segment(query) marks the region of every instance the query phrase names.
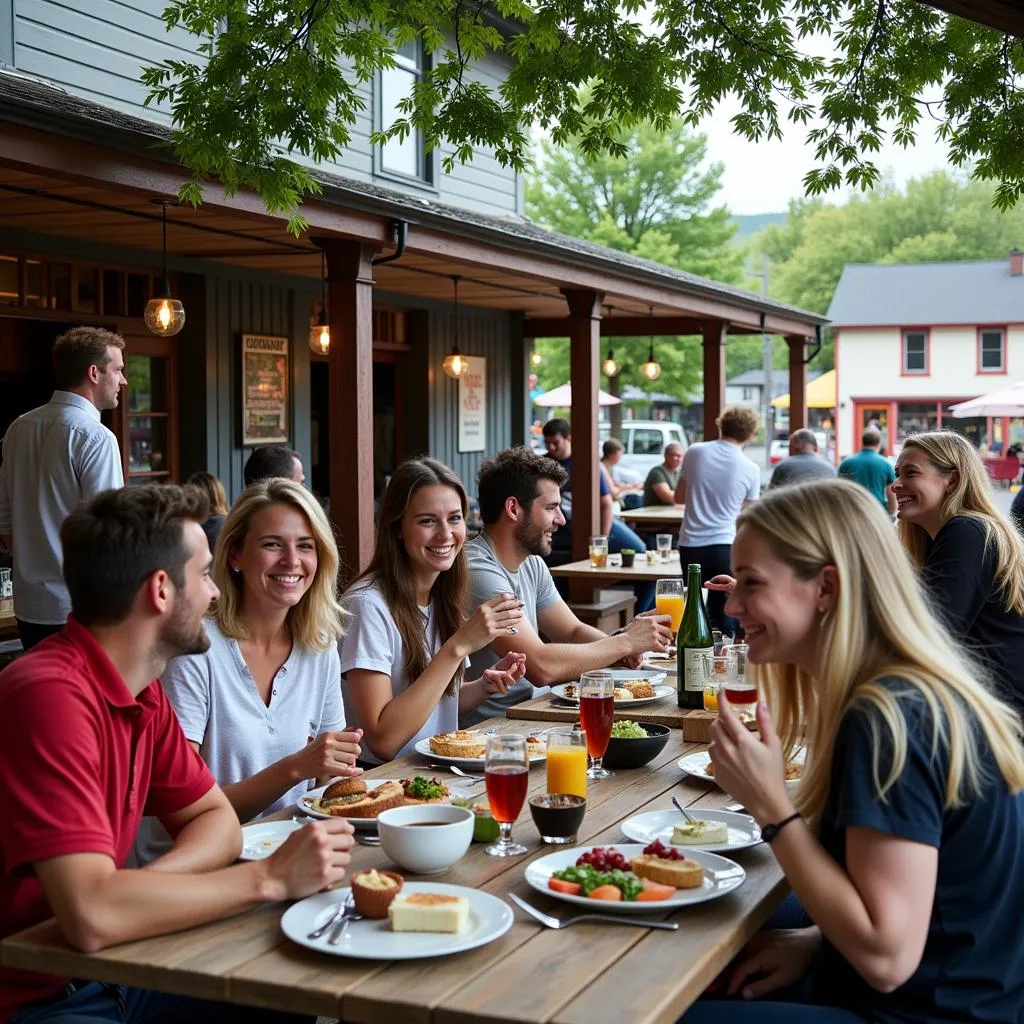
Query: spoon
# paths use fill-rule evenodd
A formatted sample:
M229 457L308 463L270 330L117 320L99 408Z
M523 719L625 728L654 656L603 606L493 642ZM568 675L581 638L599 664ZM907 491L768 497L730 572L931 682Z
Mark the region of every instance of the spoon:
M694 824L696 820L691 816L683 806L677 796L673 796L672 801L675 806L689 823Z
M379 836L367 833L359 833L355 833L355 838L357 842L363 845L374 846L379 846L381 843Z

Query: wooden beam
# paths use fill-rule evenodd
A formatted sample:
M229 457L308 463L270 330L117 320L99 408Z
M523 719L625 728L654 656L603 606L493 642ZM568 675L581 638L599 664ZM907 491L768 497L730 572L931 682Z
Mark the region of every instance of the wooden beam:
M729 326L722 322L712 322L705 325L703 337L704 441L718 438L717 420L724 405L725 391L725 347Z
M696 335L702 332L704 321L693 317L675 316L635 317L618 316L602 319L600 325L601 337L621 337L659 335ZM570 317L534 317L524 320L524 338L568 337Z
M360 243L333 239L318 239L326 254L331 338L329 357L329 486L331 517L338 537L341 554L341 583L347 583L370 563L374 546L373 464L372 313L373 285L371 259L377 249Z
M601 292L565 290L564 294L570 310L570 375L572 386L571 425L572 431L573 461L571 473L573 508L571 524L573 559L578 560L588 557L589 537L600 532L598 445L598 404L601 304L603 297Z
M806 343L804 337L785 337L789 348L789 378L790 410L789 433L807 426L807 386L805 356Z
M1018 0L925 0L929 5L945 12L1014 36L1024 36L1024 13Z

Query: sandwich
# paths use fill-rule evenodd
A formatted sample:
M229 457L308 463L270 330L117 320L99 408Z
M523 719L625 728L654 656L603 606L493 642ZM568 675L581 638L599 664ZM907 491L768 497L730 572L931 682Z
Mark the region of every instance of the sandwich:
M389 780L373 790L369 790L367 784L362 779L343 779L329 786L315 805L319 811L334 816L364 819L377 817L382 811L404 805L406 801L404 790L399 782Z

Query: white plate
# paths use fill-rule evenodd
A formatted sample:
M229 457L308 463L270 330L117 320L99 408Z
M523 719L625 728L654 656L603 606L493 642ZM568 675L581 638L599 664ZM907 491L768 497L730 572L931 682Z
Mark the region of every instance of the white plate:
M414 748L417 753L427 758L443 764L453 764L463 768L484 769L484 757L474 758L446 756L433 752L430 747L429 738L424 738L416 743ZM546 759L542 740L542 745L536 754L530 756L530 765L534 765ZM530 735L542 735L538 732Z
M289 820L284 820L250 824L242 827L243 849L238 859L245 861L262 860L271 855L288 837L293 832L302 827L302 823Z
M716 778L707 773L707 767L710 763L710 755L706 752L698 752L686 756L677 761L677 766L690 776L718 785ZM799 778L785 782L786 789L792 792L799 784ZM806 755L805 750L801 749L793 759L803 765Z
M323 819L329 819L333 817L344 817L325 813L315 806L315 802L321 797L328 786L324 786L310 791L298 800L298 807L300 811L311 816ZM356 830L371 831L377 831L377 818L346 818ZM449 786L450 799L470 799L470 794L466 791ZM368 789L372 791L387 782L398 780L366 779ZM446 780L440 779L445 785L447 784Z
M548 887L548 881L555 871L575 865L580 855L595 847L579 847L553 853L532 862L525 868L525 880L535 889L553 898L579 905L600 913L620 913L655 912L678 908L718 898L737 888L745 880L745 871L740 865L719 855L696 849L686 851L686 856L704 866L705 871L702 886L689 889L677 889L675 897L657 901L598 901L587 897L558 893ZM643 853L644 845L638 844L603 845L603 849L616 849L628 860Z
M329 931L317 939L308 939L307 935L323 924L348 895L350 889L342 888L310 896L289 908L282 917L281 926L286 936L298 944L318 951L351 958L378 960L407 960L446 955L473 949L491 942L505 934L513 924L513 911L505 902L485 892L451 884L423 882L406 882L403 889L411 891L465 896L470 904L469 919L465 930L458 934L426 933L396 933L391 931L389 920L361 920L350 923L341 941L335 946L328 946Z
M661 700L677 692L675 686L663 685L658 685L654 683L655 696L649 697L635 698L631 700L619 699L614 700L616 708L626 708L648 704ZM575 706L579 704L578 696L565 696L565 686L570 685L578 686L578 684L561 684L552 687L552 694L559 699ZM644 678L649 675L663 680L666 673L660 672L658 673L638 673L625 677L631 680Z
M676 844L680 850L686 853L693 849L724 853L750 847L761 843L761 831L755 820L748 815L734 812L698 808L691 811L693 817L704 820L725 822L728 830L728 841L724 843ZM671 845L673 826L684 823L684 818L675 808L648 812L631 817L622 823L622 831L628 838L646 846L658 838L667 845Z

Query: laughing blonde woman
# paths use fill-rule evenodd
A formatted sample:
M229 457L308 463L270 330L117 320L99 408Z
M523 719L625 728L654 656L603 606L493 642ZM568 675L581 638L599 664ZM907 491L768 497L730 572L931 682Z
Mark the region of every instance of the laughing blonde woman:
M898 504L898 530L913 563L921 570L925 588L955 640L967 646L985 664L1006 697L1024 713L1024 543L1013 526L993 505L991 483L975 446L958 434L944 431L919 434L906 439L897 463L893 491Z
M740 515L732 560L736 581L726 611L742 623L766 702L758 706L759 736L743 728L724 699L710 749L719 783L754 815L814 927L759 935L729 979L728 992L744 1000L699 1002L683 1021L816 1023L895 1021L912 1024L954 1020L1019 1024L1024 998L1024 919L1020 916L1019 881L1024 864L1024 726L932 614L912 566L878 501L863 488L844 481L824 481L773 491ZM785 787L785 763L802 739L808 749L803 778L793 800ZM758 1002L756 997L785 988L791 1001Z

